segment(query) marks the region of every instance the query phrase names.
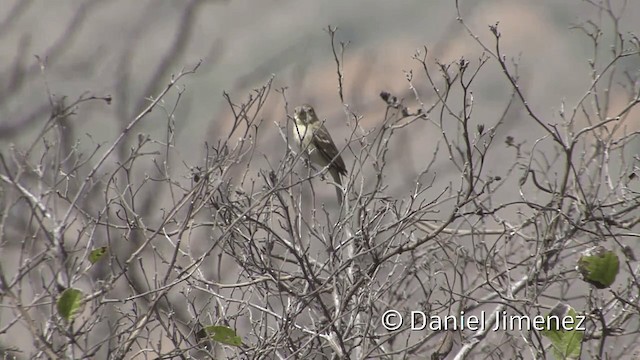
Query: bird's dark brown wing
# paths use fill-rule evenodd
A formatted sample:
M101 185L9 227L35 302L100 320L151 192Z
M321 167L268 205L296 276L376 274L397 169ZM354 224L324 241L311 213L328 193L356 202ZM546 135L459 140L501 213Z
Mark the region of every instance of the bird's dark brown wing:
M328 162L333 161L332 163L336 168L341 175L346 175L347 172L345 164L343 160L339 154L339 152L336 146L333 142L327 130L323 124L315 133L313 139L315 147L320 153Z

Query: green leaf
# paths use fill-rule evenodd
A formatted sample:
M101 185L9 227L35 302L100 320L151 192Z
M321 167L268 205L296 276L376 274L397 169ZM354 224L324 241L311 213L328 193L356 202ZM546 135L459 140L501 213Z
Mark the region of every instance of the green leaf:
M549 339L552 344L552 353L555 359L562 360L571 360L580 358L582 339L583 341L584 331L575 329L580 322L574 309L565 304L559 303L546 315L546 321L547 327L542 331L542 335Z
M597 246L589 249L582 253L577 265L577 271L582 275L583 280L595 286L596 288L601 289L610 287L614 283L619 270L619 259L615 252L608 250L601 246Z
M240 337L236 335L235 331L229 327L223 326L208 326L204 328L207 334L209 339L224 344L238 347L242 345L242 341Z
M107 246L102 246L104 247L100 247L93 250L89 253L88 259L93 265L97 262L105 255L107 251Z
M70 321L79 310L82 304L83 294L79 289L69 288L64 291L61 295L57 302L57 310L60 316L66 320L66 321Z

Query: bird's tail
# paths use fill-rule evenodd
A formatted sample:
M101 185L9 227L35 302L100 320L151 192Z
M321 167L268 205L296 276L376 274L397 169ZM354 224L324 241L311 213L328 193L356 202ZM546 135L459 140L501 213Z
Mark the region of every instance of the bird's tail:
M336 184L336 193L337 199L340 205L342 205L343 196L342 185L341 176L339 172L336 168L330 166L329 171L333 179Z

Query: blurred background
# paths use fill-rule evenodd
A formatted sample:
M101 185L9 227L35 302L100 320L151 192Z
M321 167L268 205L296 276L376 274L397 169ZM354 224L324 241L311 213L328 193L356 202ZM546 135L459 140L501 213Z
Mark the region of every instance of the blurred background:
M85 93L97 96L112 95L113 104L94 103L82 108L74 122L92 137L79 136L81 146L113 139L124 124L141 110L146 98L153 96L181 69L189 69L202 60L196 75L180 81L185 90L176 112L177 148L191 160L194 154L202 153L204 141L214 141L229 117L228 107L221 94L226 91L236 98L242 98L274 76L273 89L285 89L289 104L312 103L321 117L326 119L336 141L340 143L340 132L347 133L342 105L338 96L336 67L326 26L338 26L336 41L347 43L344 58L345 102L363 117L362 125L380 122L384 105L377 96L383 89L409 102L415 100L406 80L406 72L414 70L424 102L434 98L419 71L422 65L412 59L417 50L428 48L428 64L435 70L435 60L446 63L463 58L476 63L483 50L456 20L457 14L454 2L413 0L395 2L370 0L332 1L239 0L235 1L58 1L52 2L3 0L0 9L0 26L2 93L0 99L0 138L3 148L10 143L22 144L37 132L49 112L47 85L54 96L74 99ZM593 56L592 44L582 32L570 27L600 18L596 7L586 1L520 1L459 1L462 16L473 32L489 45L493 42L488 26L499 23L502 36L502 52L517 61L521 83L533 108L552 121L565 102L569 107L585 94L590 80L587 60ZM483 70L474 90L476 119L489 126L503 108L510 90L496 65ZM270 97L265 116L266 125L259 141L285 147L272 122L284 123L284 98L274 92ZM632 1L611 1L620 12L620 32L638 32L639 28L640 3ZM152 131L159 113L144 121L136 131ZM518 122L519 112L515 111L511 118L511 130L526 129L528 124ZM47 64L42 73L36 54ZM603 45L608 43L606 28L611 23L605 23ZM428 127L419 143L430 136ZM411 161L417 166L423 159L415 158Z

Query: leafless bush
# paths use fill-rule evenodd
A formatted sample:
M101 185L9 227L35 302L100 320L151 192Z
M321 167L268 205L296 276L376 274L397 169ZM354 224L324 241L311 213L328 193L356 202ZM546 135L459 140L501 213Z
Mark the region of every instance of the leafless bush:
M349 137L338 145L348 162L348 174L336 200L318 196L337 185L325 178L326 171L309 165L291 140L291 119L264 117L266 104L274 97L283 100L285 113L292 114L286 89L272 90L272 80L243 98L224 93L232 123L196 156L175 152L176 117L183 88L200 65L178 72L162 88L156 79L145 88L158 94L139 103L137 116L124 116L120 133L108 143L95 143L88 153L77 145L81 134L77 121L86 106L110 105L111 96L84 95L72 101L49 93L48 119L41 123L43 108L32 116L10 123L14 134L35 122L40 124L38 135L27 146L15 146L0 154L1 250L0 278L2 353L7 358L386 358L552 358L551 345L542 332L529 329L491 329L506 316L545 316L563 304L586 318L581 350L584 357L615 358L631 353L638 336L638 270L633 253L640 220L637 169L638 126L631 114L640 101L639 71L624 61L640 59L640 44L635 36L621 33L614 9L593 3L614 33L610 44L603 41L603 23L589 22L577 27L593 42L592 80L577 103L564 105L553 120L537 113L520 81L517 61L504 55L499 24L489 26L490 41L481 40L458 12L460 24L484 51L477 59L442 63L430 60L428 46L414 54L422 72L407 72L408 99L383 90L377 113L380 123L364 127L361 114L349 105L342 59L345 48L335 42L335 29L328 28ZM395 177L390 167L402 164L404 154L394 154L400 133L418 135L426 128L440 135L422 168L399 193L390 185ZM610 289L599 289L581 281L575 268L580 253L597 244L615 252L621 260L620 272ZM501 68L501 84L511 91L503 109L490 123L476 120L474 90L487 65ZM475 315L485 323L480 329L411 329L412 310L446 322ZM265 128L275 128L281 133L282 153L263 154L256 142ZM162 133L133 135L132 130L153 113L163 115ZM509 132L515 111L539 133ZM392 330L383 326L384 314L403 316L405 322ZM507 164L491 165L497 153L512 160ZM80 295L69 311L60 299ZM614 107L612 97L625 94L624 106ZM39 60L41 77L48 75L47 59ZM437 164L445 161L450 172L442 176ZM184 11L187 23L193 8Z

